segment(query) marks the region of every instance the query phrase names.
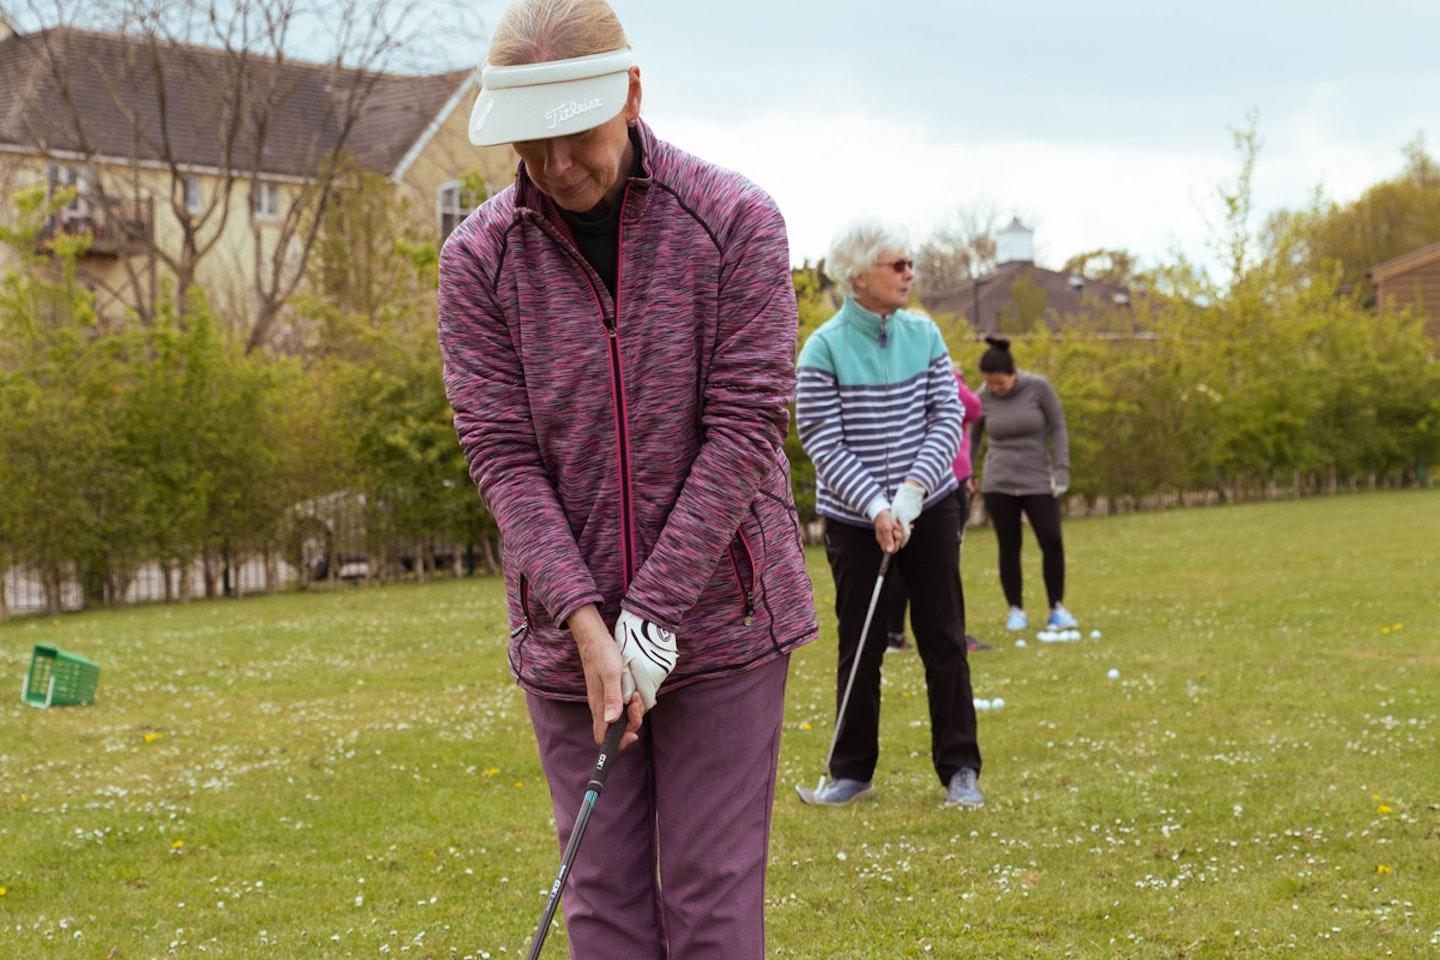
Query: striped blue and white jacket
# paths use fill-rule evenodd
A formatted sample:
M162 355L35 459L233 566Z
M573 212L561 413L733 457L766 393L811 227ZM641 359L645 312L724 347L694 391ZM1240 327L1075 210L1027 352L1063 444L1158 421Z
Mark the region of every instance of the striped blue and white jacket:
M817 469L817 513L830 519L866 527L888 505L899 484L911 476L926 488L925 508L954 492L958 483L950 467L962 441L964 410L958 396L946 346L938 329L929 318L901 310L883 318L846 298L839 311L810 336L799 353L796 418L800 442Z

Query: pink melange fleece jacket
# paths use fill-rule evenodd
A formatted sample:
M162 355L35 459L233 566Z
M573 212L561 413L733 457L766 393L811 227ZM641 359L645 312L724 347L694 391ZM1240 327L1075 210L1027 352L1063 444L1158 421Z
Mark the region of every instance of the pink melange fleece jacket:
M479 493L502 529L511 632L509 666L523 688L545 697L585 700L585 683L574 641L563 623L581 605L595 601L611 627L621 607L676 631L680 658L662 690L763 664L816 637L817 623L783 445L794 393L797 322L784 221L770 197L750 182L659 141L642 121L634 134L642 164L623 194L615 297L580 254L556 209L519 168L515 183L480 206L448 239L440 256L439 335L457 434Z

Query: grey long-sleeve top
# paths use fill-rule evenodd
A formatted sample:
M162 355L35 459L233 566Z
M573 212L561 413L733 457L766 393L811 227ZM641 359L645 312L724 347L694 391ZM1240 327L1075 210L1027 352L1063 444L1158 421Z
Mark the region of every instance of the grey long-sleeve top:
M972 427L971 451L978 451L987 431L990 438L983 462L982 492L1019 496L1052 493L1052 484L1068 487L1070 466L1067 429L1061 403L1052 385L1041 375L1019 370L1014 386L1005 397L998 397L983 386L978 392L982 405L982 414Z

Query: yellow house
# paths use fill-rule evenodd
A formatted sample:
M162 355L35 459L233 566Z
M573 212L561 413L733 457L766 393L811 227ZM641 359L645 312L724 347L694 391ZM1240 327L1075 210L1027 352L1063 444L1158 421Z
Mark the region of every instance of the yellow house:
M474 207L461 188L461 176L478 171L492 192L510 183L517 159L509 147L480 149L469 144L465 124L479 84L476 70L411 77L333 63L283 61L238 49L185 46L152 35L124 36L62 27L22 34L0 20L0 219L13 219L11 195L30 186L75 187L76 197L46 223L46 233L88 233L93 241L80 266L82 280L95 291L102 316L128 309L149 316L166 285L202 286L219 314L246 330L252 347L263 344L272 321L296 286L314 234L318 210L345 187L346 173L334 160L346 156L387 177L416 213L432 220L438 242Z

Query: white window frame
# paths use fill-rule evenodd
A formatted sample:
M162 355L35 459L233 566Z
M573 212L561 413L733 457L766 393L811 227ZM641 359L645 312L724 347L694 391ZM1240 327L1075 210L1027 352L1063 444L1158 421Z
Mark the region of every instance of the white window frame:
M251 198L251 204L252 216L257 220L267 221L280 219L281 214L280 205L280 188L277 183L266 181L260 181L252 187Z
M72 187L76 188L76 196L58 212L61 222L67 223L93 220L94 210L89 198L93 173L89 168L79 172L71 167L49 162L46 166L47 184L51 195L61 189Z
M447 239L450 233L462 223L472 211L475 204L469 203L460 180L451 180L438 187L436 198L437 224L441 243Z
M192 174L185 178L185 198L186 208L189 213L199 213L203 206L203 196L201 182L199 176Z

